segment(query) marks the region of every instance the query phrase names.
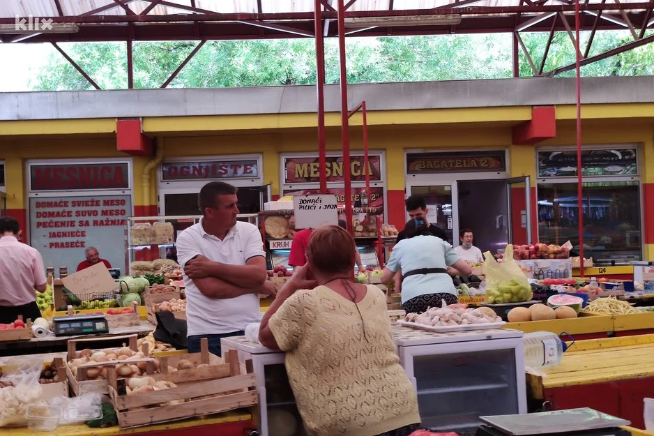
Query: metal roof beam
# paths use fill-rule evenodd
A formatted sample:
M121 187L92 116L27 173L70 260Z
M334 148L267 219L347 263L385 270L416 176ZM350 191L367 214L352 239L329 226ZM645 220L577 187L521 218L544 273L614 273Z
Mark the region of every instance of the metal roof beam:
M64 16L64 15L60 2L60 0L54 0L55 5L58 12L59 16Z
M80 15L80 17L84 17L94 15L96 15L102 12L115 8L119 7L120 6L114 3L110 3L106 5L92 10L87 12ZM126 5L137 0L124 0L124 4Z
M552 17L558 15L554 12L549 12L547 13L543 13L520 24L516 27L516 31L522 31L527 29L535 25Z
M176 77L187 64L204 45L208 41L202 40L187 57L161 86L160 88L166 88Z
M97 91L101 89L97 84L78 64L63 51L57 44L53 42L52 44L57 51L86 79Z
M223 14L212 11L180 5L163 0L159 4L196 13L200 15L176 14L159 16L121 15L113 15L99 16L94 14L102 10L106 10L118 6L113 4L108 7L98 9L80 16L51 17L54 23L105 23L148 22L241 21L311 20L313 13L309 12L251 14L253 13L233 13ZM395 17L414 16L443 15L457 14L470 16L496 14L503 15L519 13L558 12L574 12L574 5L570 4L555 5L514 6L498 7L480 7L476 6L462 7L456 7L434 10L395 10L391 16ZM606 10L645 11L652 6L649 2L638 2L607 5L594 3L580 6L583 12ZM361 11L345 12L345 18L364 18L389 17L389 10L380 11ZM0 24L14 24L16 17L10 18L0 18ZM335 19L337 14L328 10L322 13L327 18ZM126 3L131 0L122 0Z
M142 11L141 15L148 15L148 13L152 11L154 8L160 4L162 0L154 0Z
M265 29L275 30L296 35L310 37L315 37L314 33L300 29L298 29L291 27L270 23L253 21L252 21L240 21L238 22L250 26L259 27Z
M654 35L650 35L650 36L628 43L616 48L591 57L589 57L580 61L581 66L587 65L603 59L605 59L641 46L654 42ZM563 72L575 69L576 63L557 68L543 75L551 78Z
M125 10L126 14L131 15L137 15L121 0L114 0L115 3Z
M541 62L538 72L539 75L541 75L544 69L544 68L546 61L555 33L556 24L557 20L557 16L555 16L552 25L548 38L548 39Z

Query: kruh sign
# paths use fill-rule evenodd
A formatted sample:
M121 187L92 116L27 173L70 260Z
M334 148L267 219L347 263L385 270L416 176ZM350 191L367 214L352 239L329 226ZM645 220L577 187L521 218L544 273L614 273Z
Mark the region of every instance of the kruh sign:
M31 191L37 191L87 190L129 189L129 175L127 163L108 163L104 164L75 164L53 165L30 165Z
M284 159L285 173L285 184L310 183L316 183L320 181L320 169L317 157L288 157ZM367 167L364 164L364 156L351 156L351 181L365 181L366 171L369 175L371 181L381 181L380 161L381 161L380 155L370 155ZM340 182L344 180L343 171L343 164L342 157L328 156L326 159L326 172L327 182Z
M409 174L452 172L505 171L505 161L504 152L494 152L490 154L468 153L443 153L407 154L407 170Z
M162 181L170 181L216 179L254 178L259 176L257 160L236 160L234 161L216 161L194 162L167 162L162 165Z

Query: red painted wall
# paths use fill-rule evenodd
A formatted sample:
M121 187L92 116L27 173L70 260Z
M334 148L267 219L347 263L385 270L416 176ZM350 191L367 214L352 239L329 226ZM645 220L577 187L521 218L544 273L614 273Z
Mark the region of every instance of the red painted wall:
M386 206L388 213L388 223L394 225L397 229L399 231L403 230L406 222L405 201L405 194L404 190L387 190L387 197L388 203Z
M15 219L19 222L19 226L22 231L23 238L22 241L29 244L29 229L27 223L27 213L26 209L6 209L6 215Z
M643 236L645 244L654 244L654 183L643 183L643 202L644 224L644 234Z
M512 244L521 245L527 244L527 230L521 226L521 211L525 209L525 192L524 188L511 188L511 218L513 239ZM531 187L531 201L532 241L533 243L538 242L537 234L538 221L536 203L536 191L535 187Z

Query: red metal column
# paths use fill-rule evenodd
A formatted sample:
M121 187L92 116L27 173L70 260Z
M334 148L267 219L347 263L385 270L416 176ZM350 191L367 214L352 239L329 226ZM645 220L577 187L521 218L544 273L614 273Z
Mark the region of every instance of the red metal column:
M584 276L584 246L583 227L582 184L583 179L582 168L582 142L581 119L581 98L580 75L580 63L581 59L580 46L580 0L575 0L575 39L576 61L576 131L577 153L578 193L578 220L579 241L580 271L580 276Z
M322 14L321 8L322 3L321 0L315 0L314 26L315 30L315 39L317 70L317 87L318 117L318 135L319 159L320 193L327 193L326 178L326 150L325 127L324 93L325 77L324 54L324 38L321 18Z
M519 62L519 51L518 34L516 30L512 34L512 50L513 72L513 77L520 77Z
M351 166L349 136L348 101L347 90L346 61L345 34L344 15L345 13L344 0L338 0L338 33L339 47L340 69L341 110L342 130L344 190L344 192L347 230L353 235L352 219L353 217L352 202L351 175Z

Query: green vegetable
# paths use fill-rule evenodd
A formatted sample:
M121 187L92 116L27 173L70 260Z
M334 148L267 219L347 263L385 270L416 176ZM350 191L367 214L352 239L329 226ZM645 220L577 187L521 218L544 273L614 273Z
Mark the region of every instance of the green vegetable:
M102 403L102 411L103 417L99 419L94 420L86 421L86 425L92 428L102 428L114 426L118 424L117 416L115 411L113 407L110 403Z
M128 307L130 306L132 301L136 301L138 305L141 305L141 299L139 294L137 293L129 293L123 295L120 301L120 305L123 307Z
M74 294L66 288L64 286L62 289L63 296L66 303L68 305L76 306L81 304L81 300Z
M150 284L149 280L143 277L136 277L135 276L134 281L137 285L137 292L140 294L144 292L146 287L150 286Z
M165 284L165 277L162 275L158 275L148 274L143 277L149 281L149 285L151 286L155 284Z

